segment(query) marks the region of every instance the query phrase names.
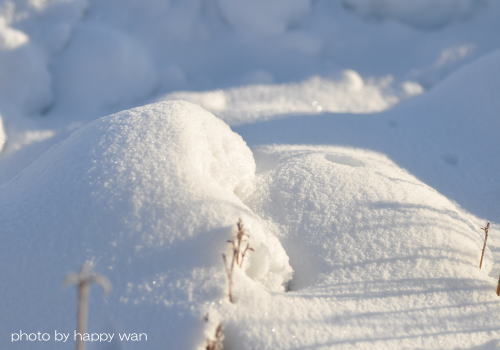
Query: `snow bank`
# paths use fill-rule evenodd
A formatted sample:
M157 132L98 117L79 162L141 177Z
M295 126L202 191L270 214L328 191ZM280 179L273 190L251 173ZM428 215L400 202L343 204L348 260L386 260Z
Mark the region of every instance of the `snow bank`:
M286 146L269 146L260 149L255 155L263 170L258 177L257 190L248 201L254 210L280 228L280 239L288 253L295 273L290 292L268 296L247 294L236 307L223 306L221 313L226 317L225 328L228 347L242 349L293 349L320 348L351 349L396 349L409 348L448 349L477 346L488 343L493 348L492 338L499 325L497 318L500 306L495 291L496 279L487 275L493 264L491 253L487 253L485 273L477 269L482 243L479 222L440 194L400 168L384 156L370 151L340 147Z
M219 116L228 123L232 125L251 123L259 121L280 118L290 114L312 115L326 112L345 113L371 113L387 109L398 102L400 98L408 97L395 94L390 88L392 81L390 77L382 79L370 79L364 80L356 71L346 70L337 78L329 78L314 77L300 83L256 85L221 90L202 92L178 92L166 95L160 99L185 99L201 105ZM413 93L419 95L418 84L413 83Z
M253 189L255 165L251 152L240 137L232 132L229 127L209 113L187 102L173 101L136 108L100 119L78 130L63 142L52 147L18 177L1 187L0 213L3 235L0 270L3 277L0 322L14 329L73 329L73 294L59 289L65 274L89 259L112 281L114 291L105 305L97 297L92 303L92 327L119 331L146 332L150 335L148 344L141 344L141 348L157 349L166 344L178 349L190 349L203 342L202 317L213 302L225 299L225 278L221 255L228 247L226 240L230 238L237 219L242 218L247 228L255 254L250 254L243 274L237 276L240 285L251 289L281 291L291 274L286 253L268 228L239 198Z

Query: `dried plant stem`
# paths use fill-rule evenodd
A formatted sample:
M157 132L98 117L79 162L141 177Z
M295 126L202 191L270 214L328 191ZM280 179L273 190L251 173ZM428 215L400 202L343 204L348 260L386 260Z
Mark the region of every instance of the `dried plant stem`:
M89 283L85 282L86 281L82 281L77 285L78 291L78 299L77 322L77 332L81 334L85 333L87 331L88 313L88 303L89 287ZM76 350L85 350L85 345L81 337L76 337Z
M222 254L224 264L228 282L228 297L230 302L234 304L233 289L233 284L234 280L233 275L235 266L242 267L246 254L250 251L254 251L254 249L247 243L245 248L242 252L242 246L243 244L249 236L246 232L243 224L240 218L237 223L237 230L235 236L232 240L226 241L231 244L232 248L232 253L231 262L229 263L226 255Z
M215 332L215 339L207 340L206 346L205 349L208 350L223 350L223 344L222 342L224 337L223 333L222 326L223 325L219 324L216 329Z
M77 286L78 307L77 312L77 327L76 332L80 335L76 337L76 350L85 350L85 344L83 340L83 334L87 332L88 312L88 298L91 284L95 283L101 286L107 294L110 291L111 287L109 280L103 276L92 273L92 264L89 262L85 262L78 274L73 273L68 275L65 280L65 285L72 284Z
M223 328L221 323L218 323L218 324L215 330L214 336L210 338L207 338L206 341L205 350L223 350L223 343L224 337ZM210 321L210 317L208 313L206 314L205 314L203 318L204 322L208 323Z
M225 254L222 254L223 259L225 267L227 279L228 281L228 297L230 302L234 304L234 300L232 292L233 280L234 260L234 253L231 263L230 267L228 267L227 258Z
M496 292L497 296L500 296L500 276L499 274L498 285L497 283L497 288Z
M250 247L251 246L247 243L246 247L243 252L241 256L240 268L241 267L242 267L244 259L248 251L254 251L254 249Z
M480 228L485 232L484 244L483 245L480 261L479 268L481 269L482 267L484 255L487 243L489 227L490 227L490 223L488 222L485 227Z

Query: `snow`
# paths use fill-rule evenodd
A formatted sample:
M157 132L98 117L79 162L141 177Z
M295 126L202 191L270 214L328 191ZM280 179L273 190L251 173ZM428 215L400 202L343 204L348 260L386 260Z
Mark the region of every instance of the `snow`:
M81 112L86 112L92 115L107 109L119 109L143 98L150 95L156 86L155 69L150 58L140 43L127 35L94 23L87 23L76 28L71 41L66 50L57 59L58 68L54 75L54 89L56 93L64 103L56 103L53 108L67 110L77 107Z
M66 0L2 0L0 4L5 17L12 26L25 33L29 36L30 40L42 49L47 55L61 51L70 38L74 27L82 17L87 8L88 4L87 0L74 0L70 1Z
M10 342L13 332L72 332L75 328L76 295L74 286L62 288L63 281L89 260L94 271L109 279L113 289L108 295L96 285L90 289L89 331L101 333L147 333L148 342L87 343L88 350L135 349L206 349L209 342L221 341L225 349L500 349L499 299L495 292L500 271L499 138L500 49L498 42L500 3L493 0L438 0L434 1L350 0L227 1L221 0L0 0L0 276L0 349L67 349L74 342ZM222 256L230 260L239 218L245 227L244 245L252 248L228 279ZM491 224L482 270L478 268L486 222ZM234 304L228 297L230 285Z
M262 217L279 225L281 239L296 272L289 293L271 295L266 297L246 295L247 301L236 307L227 307L222 313L228 315L228 346L244 349L336 348L345 349L457 348L467 342L471 346L484 344L490 340L489 326L497 325L498 299L494 293L481 293L480 290L493 290L497 281L478 271L476 264L481 245L476 227L481 223L437 192L400 168L384 156L373 152L343 147L309 146L268 146L258 150L256 158L264 158L268 166L259 176L257 190L248 201ZM482 324L487 329L472 335L460 331L475 328ZM252 311L257 303L260 311L257 315ZM486 266L493 266L490 254Z
M22 32L8 25L3 18L0 18L0 107L4 114L11 109L19 110L24 113L31 113L41 109L48 104L51 98L50 81L50 77L42 54L36 46L30 43L29 37Z
M51 55L58 53L67 43L71 35L72 29L81 17L86 7L86 1L49 0L45 1L29 0L1 0L0 5L0 108L4 113L13 114L20 112L24 114L38 113L49 107L53 100L52 79L49 65Z
M270 2L264 0L260 0L249 2L242 0L218 0L217 2L224 17L237 32L250 33L260 35L270 35L283 33L292 22L305 15L310 11L311 0L282 0ZM259 14L255 15L249 16L249 14Z
M421 135L418 149L406 146L407 160L401 162L403 166L413 170L416 175L460 203L468 209L487 217L495 217L499 211L498 201L492 197L500 192L500 185L492 174L498 174L500 170L500 163L496 154L498 147L498 133L500 122L497 112L500 107L500 102L494 93L500 88L500 51L497 50L460 70L444 81L432 91L394 109L386 114L388 119L401 116L397 129L401 129L401 136L407 139L413 135ZM410 159L414 166L409 165ZM467 148L463 147L466 142Z
M393 108L375 115L350 115L322 113L310 116L288 114L286 119L278 119L240 126L236 129L252 145L273 143L302 144L330 144L372 149L387 154L399 164L470 211L485 217L495 218L500 209L496 198L499 192L499 184L495 174L500 173L500 165L495 154L498 147L499 122L497 112L500 107L495 94L499 87L499 52L495 51L458 71L435 88L410 100L403 101Z
M250 243L258 253L249 256L246 267L249 277L270 290L282 290L291 274L287 256L279 242L239 198L252 189L255 166L252 154L242 139L217 118L194 105L180 101L156 104L129 110L98 120L76 131L62 143L55 145L24 170L21 175L2 187L0 220L5 234L1 257L9 263L2 266L2 276L7 276L11 284L2 287L2 322L23 330L29 325L38 329L52 324L56 330L69 323L65 311L70 303L58 304L57 281L71 267L76 269L80 261L91 260L107 271L114 288L114 299L106 306L107 316L115 318L117 313L122 315L110 327L140 329L149 316L140 310L130 310L133 314L121 314L125 310L143 305L147 309L153 305L166 310L147 331L164 335L180 348L187 348L192 339L182 339L176 336L187 325L182 325L182 314L171 316L169 309L185 309L201 321L203 304L224 297L224 276L220 254L225 251L231 228L240 217L244 221L250 236ZM26 324L26 315L43 314L46 305L34 306L39 296L36 285L48 285L48 281L54 281L46 300L54 309L54 318L41 323L35 317ZM24 305L4 303L12 298L21 298L17 285L24 285ZM166 339L158 339L147 344L152 347L160 347ZM171 330L165 334L161 321L172 323ZM197 310L189 310L188 302L198 305Z
M347 8L354 11L367 18L384 19L393 19L418 28L432 30L448 25L454 21L463 20L474 15L477 10L485 4L481 1L467 0L427 0L415 2L402 2L395 0L370 0L366 1L358 0L344 0L343 5Z
M221 90L201 92L177 92L163 96L158 100L183 99L196 103L215 113L231 125L237 125L282 118L290 114L313 115L324 112L372 113L384 110L392 106L409 95L418 95L421 91L420 84L413 82L404 82L408 85L399 96L390 90L391 78L371 79L365 82L357 72L352 70L341 71L340 77L327 79L319 77L314 77L299 83L277 84L260 84Z

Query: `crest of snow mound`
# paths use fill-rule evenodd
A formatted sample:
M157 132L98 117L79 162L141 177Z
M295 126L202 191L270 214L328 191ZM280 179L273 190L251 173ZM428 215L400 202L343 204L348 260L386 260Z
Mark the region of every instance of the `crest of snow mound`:
M3 302L12 299L12 304L2 305L3 315L19 315L9 320L2 318L0 323L23 329L72 327L72 315L65 312L74 304L67 294L57 288L69 269L76 269L85 259L90 259L113 283L114 291L106 308L91 310L97 326L134 330L147 329L153 339L141 348L156 349L167 344L178 349L191 349L204 333L199 329L203 310L209 303L225 299L225 278L221 255L227 248L232 229L240 217L246 225L255 254L249 256L240 282L273 290L282 290L291 273L287 255L277 240L239 197L253 187L255 167L252 153L240 136L232 132L228 126L208 112L188 102L171 101L136 108L99 119L76 131L66 140L50 149L20 175L2 187L0 220L5 239L0 249L2 260L1 273L8 282L2 288ZM13 286L27 286L22 292ZM37 305L41 297L45 305Z
M403 278L425 271L434 276L459 276L470 273L476 266L475 258L480 245L479 223L475 224L472 216L462 211L453 203L430 187L422 183L382 155L368 151L335 147L291 146L276 146L262 149L268 157L274 158L277 164L273 171L264 175L255 194L262 202L260 211L264 217L268 215L284 227L283 231L296 236L301 243L296 248L305 249L304 241L314 247L308 262L321 261L328 266L355 265L361 261L373 261L377 267L372 271L369 263L354 274L359 278L366 273L371 277L396 276ZM402 260L435 255L438 262L440 252L444 252L455 264L436 264L425 269L399 269L397 263L382 263L385 259L398 255ZM302 277L313 278L313 271L308 271ZM421 264L435 264L430 260L422 259ZM295 281L300 284L301 274L297 273ZM478 249L469 249L476 245ZM320 271L318 266L313 270ZM279 207L272 203L280 203ZM301 264L300 269L307 265Z

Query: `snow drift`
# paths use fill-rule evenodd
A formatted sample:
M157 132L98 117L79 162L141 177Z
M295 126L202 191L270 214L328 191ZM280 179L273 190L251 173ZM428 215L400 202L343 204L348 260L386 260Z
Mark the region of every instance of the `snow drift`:
M262 121L283 118L290 114L311 115L328 112L343 113L372 113L390 108L400 100L413 94L417 95L422 92L422 88L416 83L406 82L414 90L400 96L391 91L390 86L392 82L390 77L379 79L364 79L356 72L352 70L344 70L339 77L331 78L312 77L300 83L278 84L251 84L244 87L202 92L177 92L163 96L159 100L178 99L184 99L199 104L210 111L217 114L225 121L231 125L247 124Z
M500 210L498 199L500 184L496 175L500 173L500 161L496 154L499 147L498 140L500 100L496 97L500 87L500 53L498 50L463 67L434 88L411 99L402 102L392 108L373 115L360 115L337 113L322 113L318 115L306 116L291 113L278 119L239 126L237 130L251 146L275 143L298 144L320 144L341 145L378 151L387 155L418 178L474 214L495 220Z
M264 297L249 293L238 308L225 307L221 313L226 315L227 343L233 349L397 349L406 348L451 349L467 345L494 349L496 343L489 340L500 325L496 316L500 310L500 304L494 292L497 279L488 277L487 273L492 267L492 255L488 252L485 272L480 272L477 267L482 241L477 219L464 212L453 203L400 168L384 156L370 151L340 147L302 146L266 146L255 154L262 167L257 183L257 190L248 201L258 214L280 227L280 239L288 253L295 273L290 292ZM260 313L251 312L258 304Z
M73 331L75 293L60 286L66 274L77 270L86 259L111 280L115 289L104 301L98 288L91 291L91 332L147 332L149 343L88 344L89 350L202 348L221 322L227 349L499 349L499 299L494 293L499 271L499 228L498 93L500 87L498 42L500 2L492 0L423 0L418 2L390 0L253 0L0 0L0 112L10 141L0 156L0 349L67 349L69 344L7 343L11 331ZM221 253L230 254L229 240L238 218L242 218L254 249L235 274L235 305L228 302ZM492 223L484 270L477 270L486 219ZM187 102L167 101L108 115L120 109L154 101L180 98L197 103L223 120ZM0 149L7 136L0 125ZM237 127L235 134L224 122Z
M3 235L1 251L1 273L6 283L1 286L1 323L14 329L72 329L73 293L61 291L60 284L66 274L86 260L91 260L112 282L115 290L103 309L99 298L91 311L96 320L95 329L112 329L147 332L153 335L145 346L156 349L167 344L179 349L187 349L202 343L201 319L208 303L225 299L225 278L220 254L226 251L230 232L239 217L245 223L250 236L250 242L256 253L249 256L240 284L250 283L249 288L281 290L291 274L287 256L277 239L239 198L253 188L255 164L251 152L240 137L232 132L224 123L202 109L186 102L173 101L141 107L100 119L78 130L63 142L54 146L14 179L1 188L0 213Z
M500 88L500 51L497 50L465 66L426 94L406 102L383 114L381 119L382 123L391 123L393 131L398 141L385 147L384 151L392 156L402 165L424 181L452 199L457 201L473 213L483 216L493 218L497 217L500 210L498 199L500 192L500 184L496 174L500 174L500 160L497 155L499 145L498 140L500 100L497 95Z

